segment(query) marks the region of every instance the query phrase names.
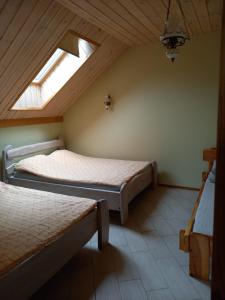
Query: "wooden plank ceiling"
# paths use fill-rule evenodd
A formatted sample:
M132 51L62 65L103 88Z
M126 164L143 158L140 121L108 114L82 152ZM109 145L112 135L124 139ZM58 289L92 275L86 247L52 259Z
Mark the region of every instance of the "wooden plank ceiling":
M167 0L56 0L0 0L0 120L11 119L46 117L61 116L68 108L95 80L128 46L144 44L150 42L158 41L163 30L167 4ZM96 51L50 102L42 111L10 111L12 106L52 54L63 36L68 30L72 30L82 37L100 45ZM191 35L212 31L220 30L222 0L180 0L185 16L189 31ZM177 17L181 14L175 0L172 7L173 12Z
M129 45L136 45L159 40L159 36L163 32L167 9L168 4L168 0L90 0L86 1L82 0L56 0L60 3L81 17L98 26L114 37ZM171 14L182 21L182 14L178 4L179 2L185 17L185 18L190 35L194 35L207 32L220 30L222 9L222 0L171 0Z
M32 118L58 116L62 115L65 110L114 60L126 47L124 44L87 21L81 18L60 4L53 0L1 0L0 3L0 120L9 119ZM15 102L30 83L54 51L62 37L68 30L72 30L82 37L90 40L99 45L96 51L68 82L43 110L39 111L11 111L10 109Z

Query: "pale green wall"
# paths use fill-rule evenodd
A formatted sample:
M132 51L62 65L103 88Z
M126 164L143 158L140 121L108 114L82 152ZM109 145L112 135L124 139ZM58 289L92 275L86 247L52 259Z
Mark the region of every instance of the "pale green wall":
M58 137L61 133L62 124L60 123L50 123L52 124L36 125L28 126L12 127L4 128L0 128L0 160L2 151L6 145L20 146L49 140L49 139L53 139Z
M216 138L216 126L218 91L219 63L219 33L214 33L194 38L183 48L177 60L173 65L166 59L161 45L157 44L130 49L119 58L114 65L97 80L64 116L64 134L69 149L81 153L94 156L126 159L149 160L154 159L158 161L160 178L161 183L198 187L200 183L201 173L205 166L202 160L202 148L215 146ZM104 96L110 93L113 99L113 111L105 112L103 104Z

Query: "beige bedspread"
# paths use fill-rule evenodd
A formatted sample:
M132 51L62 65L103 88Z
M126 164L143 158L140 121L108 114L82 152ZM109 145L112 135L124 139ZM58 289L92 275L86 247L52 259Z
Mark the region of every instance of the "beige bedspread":
M80 198L56 194L17 187L5 184L0 181L0 277L17 264L33 254L39 251L57 238L73 224L77 222L92 210L96 205L96 201Z
M151 167L151 163L142 161L132 161L96 158L80 155L67 150L58 150L48 155L38 155L28 158L22 160L16 165L16 169L24 171L47 178L66 181L92 184L98 184L114 186L121 186L122 184L127 182L139 173Z

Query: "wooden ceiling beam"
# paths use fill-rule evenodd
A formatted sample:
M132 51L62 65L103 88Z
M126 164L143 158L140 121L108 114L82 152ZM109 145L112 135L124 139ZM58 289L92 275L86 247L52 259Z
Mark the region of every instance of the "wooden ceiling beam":
M46 117L32 118L14 119L0 120L0 128L8 127L12 127L23 126L41 124L52 123L56 123L63 122L63 117L61 116L57 116L55 117Z

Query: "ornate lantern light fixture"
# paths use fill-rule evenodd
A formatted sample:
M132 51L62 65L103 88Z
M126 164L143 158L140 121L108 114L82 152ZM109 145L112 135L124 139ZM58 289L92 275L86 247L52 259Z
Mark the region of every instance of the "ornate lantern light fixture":
M170 62L174 62L178 54L179 53L177 48L184 45L186 40L189 40L190 38L188 34L187 26L186 26L184 14L181 6L179 0L176 0L177 2L183 18L184 24L185 30L186 28L187 33L186 33L181 30L171 30L170 25L170 19L169 21L171 6L171 0L168 0L168 6L166 19L165 24L165 29L163 35L159 37L161 42L166 48L166 56L172 61Z

